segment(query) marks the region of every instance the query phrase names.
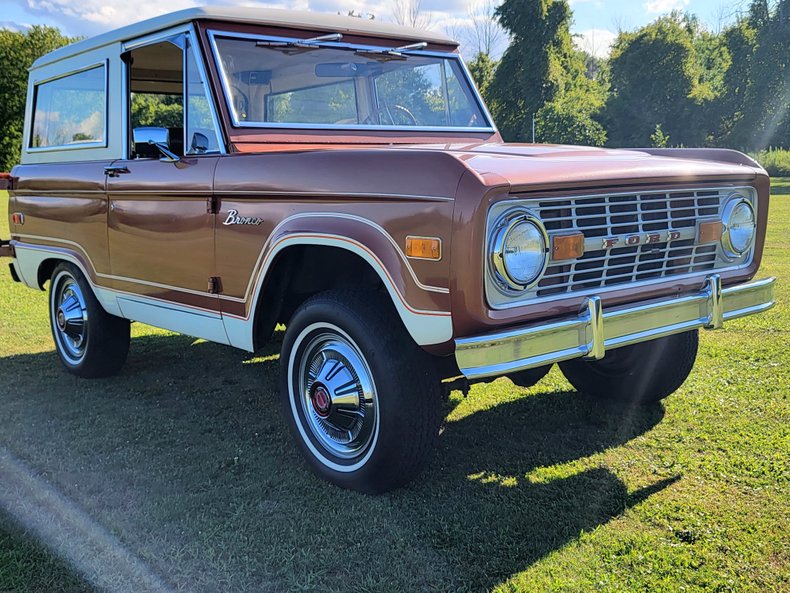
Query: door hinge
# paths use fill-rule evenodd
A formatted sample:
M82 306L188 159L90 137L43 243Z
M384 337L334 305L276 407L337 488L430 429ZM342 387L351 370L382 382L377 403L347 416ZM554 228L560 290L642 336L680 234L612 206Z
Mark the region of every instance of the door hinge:
M220 197L213 195L207 199L207 214L216 214L219 212L220 202Z
M220 294L222 291L221 277L210 277L208 280L208 294Z

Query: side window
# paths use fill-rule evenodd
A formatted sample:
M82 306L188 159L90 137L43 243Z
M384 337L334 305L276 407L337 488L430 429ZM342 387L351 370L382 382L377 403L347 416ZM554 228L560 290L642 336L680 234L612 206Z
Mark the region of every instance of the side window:
M106 116L107 102L106 79L106 66L102 65L36 85L33 111L33 126L29 148L60 147L87 145L106 145Z

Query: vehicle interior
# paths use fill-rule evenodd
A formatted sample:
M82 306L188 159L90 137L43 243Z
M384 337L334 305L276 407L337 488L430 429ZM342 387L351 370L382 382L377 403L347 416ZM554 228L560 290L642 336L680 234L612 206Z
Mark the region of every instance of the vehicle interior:
M269 42L218 37L216 43L231 105L237 122L289 124L468 127L482 126L486 123L472 91L455 60L432 56L388 51L341 49L325 46L273 41Z

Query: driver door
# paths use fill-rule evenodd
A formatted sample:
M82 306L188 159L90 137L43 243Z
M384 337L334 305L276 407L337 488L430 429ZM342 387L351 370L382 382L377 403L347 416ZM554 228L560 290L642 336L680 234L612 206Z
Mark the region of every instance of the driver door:
M197 59L190 45L189 31L137 45L123 56L127 67L129 146L129 158L113 162L106 170L109 203L108 232L111 276L115 289L120 291L118 302L124 316L134 320L217 342L228 343L221 319L217 290L211 285L215 272L214 243L215 214L210 209L218 150L212 150L207 137L213 134L216 148L216 131L189 125L193 90L191 61Z

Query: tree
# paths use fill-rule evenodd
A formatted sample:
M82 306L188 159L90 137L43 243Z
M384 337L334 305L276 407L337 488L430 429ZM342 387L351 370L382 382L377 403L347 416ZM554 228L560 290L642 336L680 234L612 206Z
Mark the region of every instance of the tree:
M704 74L706 64L713 68L726 68L730 59L724 49L703 33L696 19L680 12L674 12L634 32L621 33L613 47L610 65L611 94L607 103L603 119L609 134L609 142L616 146L641 146L649 143L658 126L678 145L704 145L716 126L707 116L710 103L723 88L723 77Z
M494 54L503 39L505 34L496 17L497 0L474 0L468 6L467 15L471 23L468 36L468 44L473 48L475 55L484 54L490 57Z
M0 29L0 171L8 171L19 162L23 134L25 105L27 96L28 70L37 58L75 40L64 36L55 27L35 26L23 32Z
M567 142L582 143L594 138L599 142L602 128L592 120L592 115L602 106L603 90L597 81L587 78L583 55L574 48L570 32L571 12L567 0L506 0L497 10L500 23L510 35L511 41L497 68L488 93L499 128L507 140L524 140L531 137L533 115L538 119L538 126L544 133L538 138L544 142ZM578 139L561 131L558 122L567 120L572 114L574 121L572 130L584 131Z
M480 52L476 55L471 62L468 63L469 70L483 97L489 103L489 90L498 63L491 59L489 54Z
M582 111L576 109L568 103L552 102L544 105L538 112L536 116L536 138L543 142L547 142L559 144L580 144L592 146L602 146L606 141L607 137L606 132L601 124L595 121Z
M754 49L749 62L749 80L744 93L742 109L733 126L732 139L745 149L761 150L769 146L790 147L790 0L781 0L770 11L765 0L754 0L751 7L747 26L754 31Z
M422 0L393 0L392 7L393 18L398 24L418 29L426 29L430 28L432 21L431 15L422 9Z
M722 35L722 41L726 46L731 58L731 63L723 78L724 89L715 106L715 117L718 123L717 144L743 148L747 146L748 126L752 125L750 121L742 122L744 118L749 119L753 115L746 112L746 97L752 74L752 60L757 47L757 31L753 28L748 19L740 19L735 25L725 30Z

